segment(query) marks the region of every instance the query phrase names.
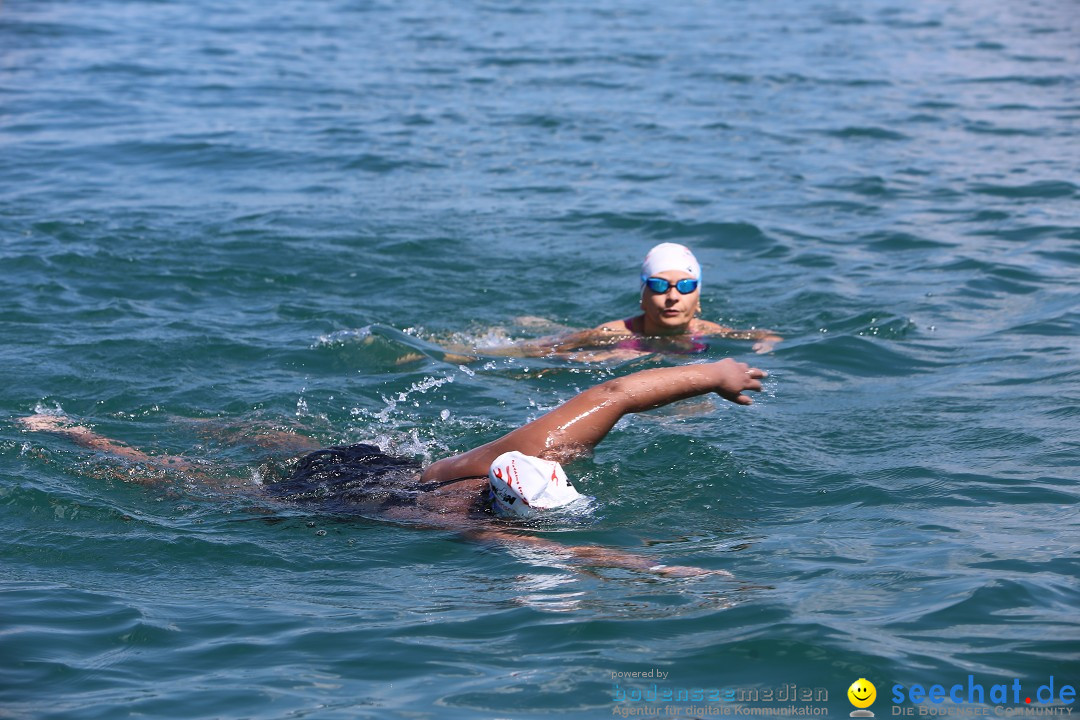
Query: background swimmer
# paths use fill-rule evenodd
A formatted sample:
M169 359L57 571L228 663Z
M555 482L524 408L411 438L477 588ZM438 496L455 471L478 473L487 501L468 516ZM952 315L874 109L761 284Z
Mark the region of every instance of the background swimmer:
M588 455L622 417L711 392L737 404L748 405L753 401L743 392L760 390L765 371L728 359L714 363L650 369L605 382L585 390L543 416L487 444L438 461L425 468L410 458L389 456L373 445L358 445L320 449L299 458L289 476L264 485L228 486L206 473L203 466L173 455L153 456L55 415L37 414L18 421L28 430L61 433L82 446L151 467L173 469L220 490L254 495L271 504L314 507L326 512L376 515L464 533L471 539L530 546L585 565L624 568L671 576L706 574L701 568L656 565L654 559L598 546L567 546L515 532L494 522L489 487L501 491L508 453L522 453L534 472L551 472L550 481L559 486L547 496L556 497L551 506L572 500L577 495L563 487L569 484L559 464ZM313 448L314 440L279 431L254 440L261 443L295 451ZM526 501L541 496L517 485L516 500ZM503 495L503 505L516 499Z
M766 330L746 330L740 331L698 318L702 275L700 265L690 249L677 243L662 243L653 247L643 261L641 273L641 314L621 321L612 321L599 326L595 331L623 335L654 337L690 337L691 351L697 351L698 338L713 336L758 340L753 349L758 352L766 352L782 338Z
M758 329L738 330L699 318L702 268L688 247L674 243L661 243L652 248L643 261L640 276L640 314L621 320L610 321L592 329L555 335L506 347L479 349L480 354L543 357L561 357L581 361L626 360L654 353L694 354L706 351L708 337L755 341L753 351L760 353L769 352L782 338L771 331Z

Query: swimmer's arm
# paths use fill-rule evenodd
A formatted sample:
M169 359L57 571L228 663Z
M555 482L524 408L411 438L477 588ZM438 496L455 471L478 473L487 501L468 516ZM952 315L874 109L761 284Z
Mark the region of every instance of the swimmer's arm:
M708 570L692 566L668 565L657 563L656 559L628 552L592 545L582 545L570 546L503 528L493 527L486 523L478 527L476 521L469 519L467 512L438 512L419 507L397 509L387 515L400 519L436 528L458 532L465 540L508 546L526 546L560 559L586 567L609 567L649 573L665 577L686 577L712 575L731 577L730 573L720 570Z
M753 351L759 353L770 352L776 344L782 341L782 337L769 330L759 329L738 330L707 321L699 320L695 322L694 330L695 334L706 335L736 340L754 340Z
M620 326L620 323L609 323L597 327L557 336L549 340L549 344L560 349L575 349L609 341L614 338L627 336L631 334Z
M578 331L518 342L512 345L477 349L478 354L491 356L536 357L549 357L568 354L578 350L606 342L617 336L628 334L606 329L602 327Z
M528 454L566 462L588 454L624 415L648 410L683 399L714 392L734 403L748 405L753 402L743 391L759 391L766 372L729 359L713 363L649 369L611 380L588 389L536 420L496 440L462 454L441 460L428 467L423 476L425 481L471 476L486 476L492 461L504 452L515 450Z
M469 539L480 542L486 542L504 545L525 545L584 566L617 568L640 572L646 572L666 577L688 577L708 575L732 576L724 570L707 570L699 567L660 564L653 558L604 547L588 545L568 546L533 536L523 535L498 529L471 530L464 535Z

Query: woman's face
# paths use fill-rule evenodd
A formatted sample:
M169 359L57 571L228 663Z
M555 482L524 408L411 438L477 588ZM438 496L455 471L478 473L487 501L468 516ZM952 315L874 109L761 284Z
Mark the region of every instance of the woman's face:
M684 295L679 292L674 284L680 280L694 277L684 271L673 270L657 273L652 276L667 280L671 283L666 292L657 294L646 286L642 289L641 308L644 314L643 328L646 335L665 335L685 333L699 308L700 285L692 292Z

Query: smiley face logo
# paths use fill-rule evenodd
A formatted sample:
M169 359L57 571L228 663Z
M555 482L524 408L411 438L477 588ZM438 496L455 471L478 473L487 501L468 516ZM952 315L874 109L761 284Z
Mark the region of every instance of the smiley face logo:
M850 702L857 708L863 709L868 707L873 704L876 698L876 689L874 685L864 678L860 678L849 687L847 694Z

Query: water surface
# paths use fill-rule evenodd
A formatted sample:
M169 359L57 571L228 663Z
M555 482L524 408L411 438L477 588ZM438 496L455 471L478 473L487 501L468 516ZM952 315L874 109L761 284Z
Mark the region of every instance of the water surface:
M610 717L620 690L647 690L652 680L614 681L612 672L667 672L659 688L824 688L830 716L848 714L847 686L862 676L878 685L877 716L891 712L891 686L963 682L1080 685L1077 487L1080 406L1078 13L1069 0L803 3L325 2L9 1L0 11L0 265L5 291L0 326L0 485L4 602L1 716L17 718L427 718ZM471 544L451 534L372 520L260 513L244 498L222 498L176 475L154 490L117 478L116 465L55 437L22 433L9 421L38 409L61 410L126 443L203 462L214 476L255 485L259 453L231 442L247 424L294 429L328 444L369 440L428 461L488 441L608 376L701 358L655 357L617 366L494 357L463 367L438 353L439 342L502 342L537 334L520 316L585 328L633 312L639 258L660 240L690 244L704 265L704 315L725 325L773 328L787 338L772 354L753 356L746 342L715 342L707 358L735 357L765 367L772 377L751 409L699 400L623 421L593 457L568 468L598 505L589 521L535 528L558 542L600 544L734 574L736 579L660 580L621 571L579 572L550 557Z

